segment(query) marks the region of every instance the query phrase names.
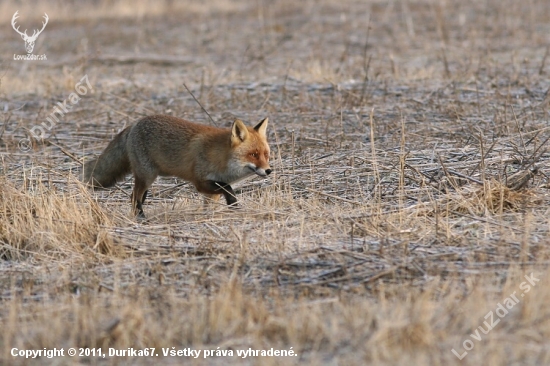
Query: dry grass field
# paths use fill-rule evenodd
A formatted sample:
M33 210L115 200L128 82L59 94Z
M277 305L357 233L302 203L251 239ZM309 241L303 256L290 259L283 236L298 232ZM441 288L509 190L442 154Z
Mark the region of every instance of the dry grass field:
M371 0L275 0L151 1L147 0L29 1L6 0L0 4L0 279L0 364L111 365L184 364L199 365L480 365L541 365L550 363L550 163L550 64L550 2L543 0L407 0L393 1ZM145 207L148 221L138 221L130 214L131 177L110 190L92 191L78 182L81 163L98 155L119 130L141 118L158 112L228 128L236 116L250 124L268 116L273 175L245 180L237 189L242 210L230 210L223 204L213 204L205 211L201 197L186 182L173 178L157 179ZM32 53L47 56L45 61L14 60L14 55L26 54L23 41L9 24L16 10L21 30L39 28L45 11L50 19ZM110 350L154 348L159 357L66 355L69 347ZM28 359L12 355L13 350L64 349L65 357ZM296 356L238 356L238 350L292 350ZM199 358L162 356L168 350L201 350ZM72 92L86 74L89 83L79 97ZM62 114L57 103L81 98ZM32 137L38 125L47 133L43 140ZM191 93L211 115L211 121ZM54 113L59 122L46 121Z

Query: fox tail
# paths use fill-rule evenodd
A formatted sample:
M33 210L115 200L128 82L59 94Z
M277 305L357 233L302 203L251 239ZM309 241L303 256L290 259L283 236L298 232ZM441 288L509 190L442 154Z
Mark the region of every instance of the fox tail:
M131 127L127 127L116 136L108 145L98 158L92 160L85 163L83 168L82 177L83 182L95 187L104 188L110 187L114 185L125 176L131 172L130 162L126 145L127 138Z

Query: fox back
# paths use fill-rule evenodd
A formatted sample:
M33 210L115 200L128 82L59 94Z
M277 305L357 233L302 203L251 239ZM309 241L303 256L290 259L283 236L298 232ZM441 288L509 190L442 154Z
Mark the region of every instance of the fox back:
M253 175L266 176L266 170L270 171L269 160L270 149L267 142L266 131L268 120L264 119L255 127L248 127L240 120L235 121L231 129L226 129L207 126L168 116L152 116L138 122L130 131L126 142L132 171L146 175L176 176L194 183L203 180L221 181L230 184Z

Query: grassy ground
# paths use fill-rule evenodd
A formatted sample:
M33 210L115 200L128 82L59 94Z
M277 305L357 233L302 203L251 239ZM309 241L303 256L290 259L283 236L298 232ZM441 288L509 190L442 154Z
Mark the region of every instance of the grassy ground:
M247 365L482 364L537 365L550 363L549 250L548 144L550 4L545 0L519 1L265 1L161 2L100 1L92 2L1 3L3 36L0 48L0 360L6 364L224 364ZM130 213L131 178L112 190L92 192L78 182L79 163L98 154L120 129L141 117L158 112L205 123L228 127L237 116L250 124L269 116L273 174L267 179L254 178L242 184L237 193L244 209L232 212L221 204L204 211L201 197L188 184L173 178L158 179L145 206L148 222L137 222ZM10 355L13 350L54 348L155 349L159 357L41 357L32 361ZM47 56L47 61L14 61L12 54L25 54L24 43L8 23L17 9L21 28L38 29L45 11L50 21L37 40L33 54ZM57 103L70 99L76 84L87 74L86 94L65 114L55 113ZM271 350L292 350L297 356L237 357L237 350ZM163 349L203 351L197 359L163 356ZM184 87L184 83L212 116L212 122ZM31 136L41 125L48 136L42 141ZM45 120L53 114L60 120L53 125Z

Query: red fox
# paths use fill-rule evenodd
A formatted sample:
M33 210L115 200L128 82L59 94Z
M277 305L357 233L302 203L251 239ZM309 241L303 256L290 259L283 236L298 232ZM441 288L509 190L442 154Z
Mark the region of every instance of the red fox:
M235 206L237 201L231 184L255 174L262 177L269 175L272 171L269 164L270 149L267 140L266 131L269 118L262 119L255 127L248 127L237 118L230 129L226 129L202 125L178 118L164 115L157 115L144 118L120 132L108 145L99 157L86 163L83 170L83 181L94 187L111 187L128 174L132 173L135 181L132 196L132 205L134 214L144 218L143 205L149 188L157 176L175 176L191 182L199 192L210 198L218 200L222 194L229 205Z

